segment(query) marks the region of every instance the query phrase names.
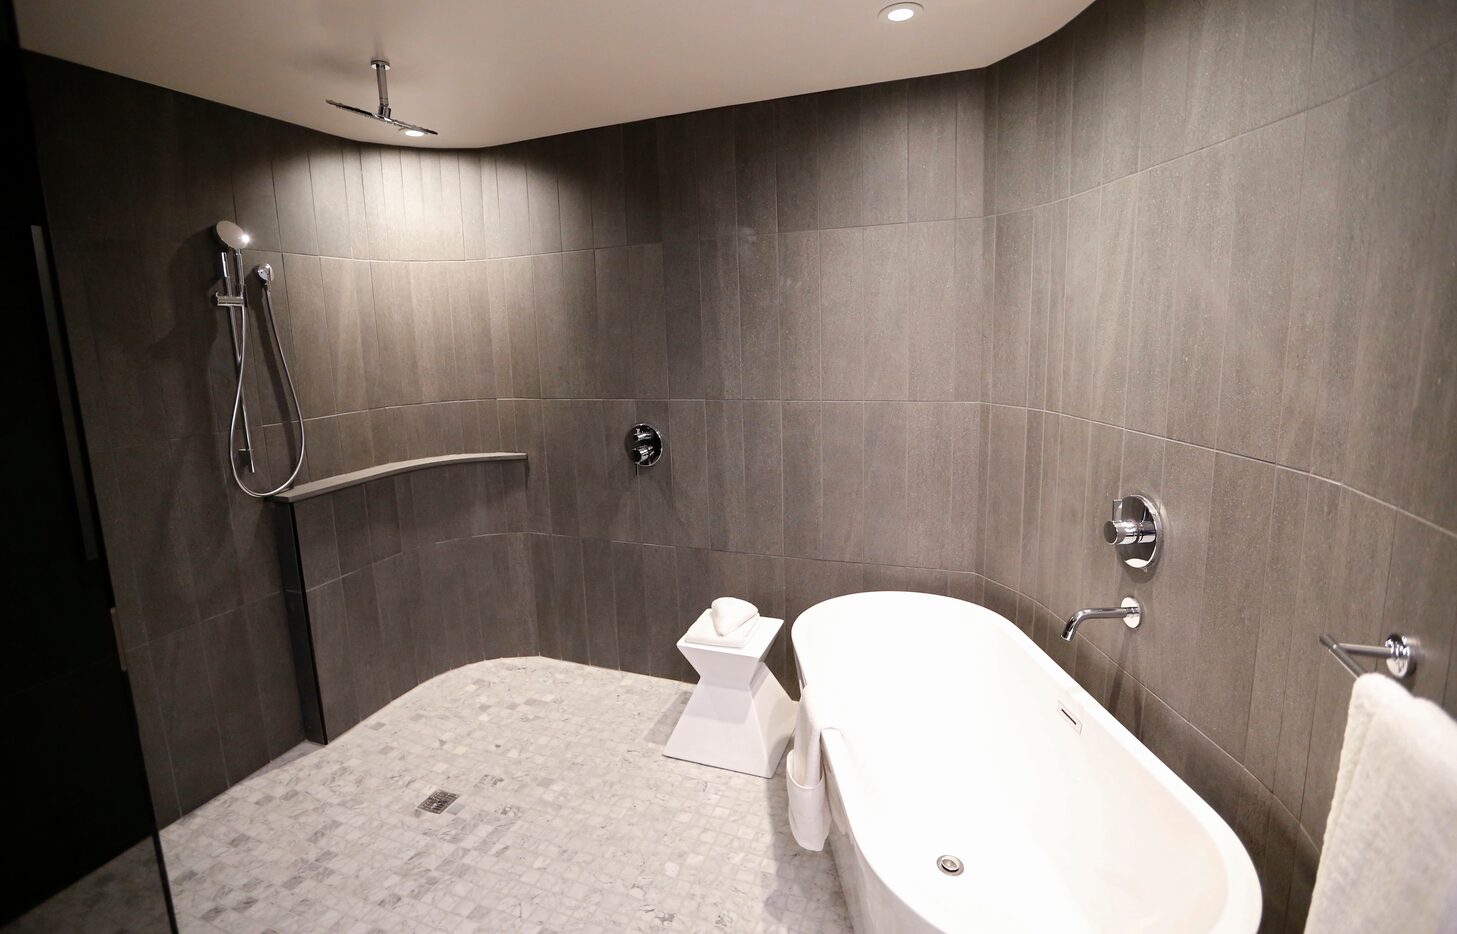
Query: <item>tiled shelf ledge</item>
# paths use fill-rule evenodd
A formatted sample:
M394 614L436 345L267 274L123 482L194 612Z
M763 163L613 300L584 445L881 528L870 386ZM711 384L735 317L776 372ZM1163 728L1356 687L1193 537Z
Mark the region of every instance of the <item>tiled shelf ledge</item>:
M484 462L527 460L527 454L520 452L483 452L444 455L392 462L301 484L274 496L273 500L288 503L294 503L386 477L431 467Z

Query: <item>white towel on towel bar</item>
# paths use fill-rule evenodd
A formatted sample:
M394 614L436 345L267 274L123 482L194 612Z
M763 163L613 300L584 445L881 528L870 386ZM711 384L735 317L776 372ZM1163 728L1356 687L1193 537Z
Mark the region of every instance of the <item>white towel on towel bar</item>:
M1457 723L1433 703L1413 697L1395 681L1378 673L1358 678L1351 699L1339 767L1306 929L1309 934L1343 934L1347 932L1401 931L1405 934L1457 931Z
M712 601L710 608L713 627L718 636L727 636L760 614L755 605L743 599L731 597L718 597Z
M788 816L792 834L799 845L808 850L819 851L824 848L830 825L830 814L821 751L821 732L827 728L818 705L812 699L812 690L807 685L802 690L797 710L792 748L787 755L785 768L788 792Z

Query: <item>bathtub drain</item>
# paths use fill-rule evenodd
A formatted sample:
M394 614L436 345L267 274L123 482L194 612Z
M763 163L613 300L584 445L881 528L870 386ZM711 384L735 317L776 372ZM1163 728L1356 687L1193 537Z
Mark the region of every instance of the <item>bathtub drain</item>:
M943 855L937 858L937 867L945 874L954 876L959 875L963 872L963 863L957 858L950 855Z

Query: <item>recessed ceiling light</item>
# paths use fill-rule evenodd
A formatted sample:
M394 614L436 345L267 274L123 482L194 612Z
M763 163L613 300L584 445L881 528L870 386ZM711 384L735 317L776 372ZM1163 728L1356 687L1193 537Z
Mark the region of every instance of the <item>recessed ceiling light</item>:
M401 128L400 132L405 135L411 137L423 137L427 134L423 130L412 128Z
M923 7L919 3L911 2L900 2L889 5L880 11L881 18L894 23L898 23L908 21L923 11Z

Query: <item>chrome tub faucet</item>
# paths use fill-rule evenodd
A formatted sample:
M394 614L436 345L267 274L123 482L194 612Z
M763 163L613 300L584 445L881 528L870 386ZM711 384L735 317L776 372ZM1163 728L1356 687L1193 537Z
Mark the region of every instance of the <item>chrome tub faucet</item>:
M1080 625L1087 619L1122 619L1128 628L1133 629L1138 627L1141 621L1142 606L1134 597L1125 597L1120 607L1104 608L1085 608L1075 611L1068 619L1060 637L1066 642L1070 642Z

